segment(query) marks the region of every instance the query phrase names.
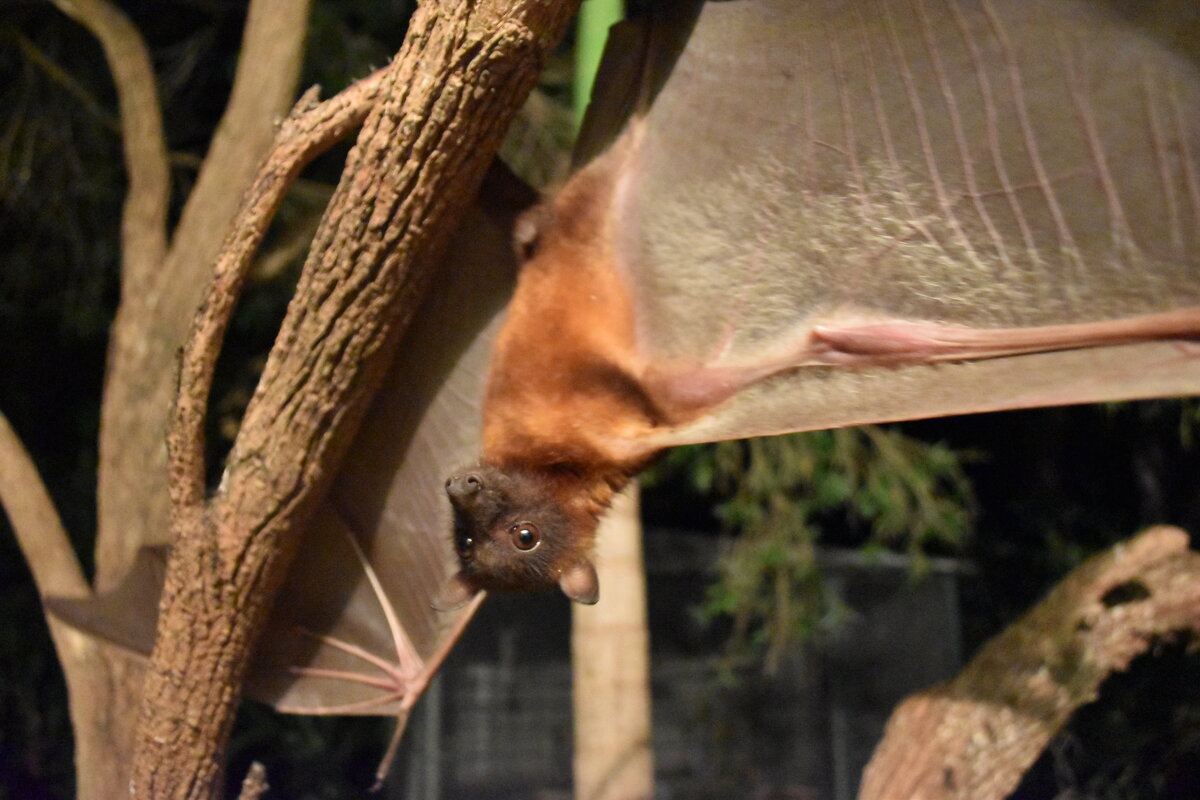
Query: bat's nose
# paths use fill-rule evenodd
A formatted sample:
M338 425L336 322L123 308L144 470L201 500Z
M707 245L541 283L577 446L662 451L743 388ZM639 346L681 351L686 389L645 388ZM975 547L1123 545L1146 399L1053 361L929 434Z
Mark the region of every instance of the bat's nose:
M453 499L465 499L481 491L483 487L482 481L478 475L471 473L452 476L448 479L445 486L447 494Z

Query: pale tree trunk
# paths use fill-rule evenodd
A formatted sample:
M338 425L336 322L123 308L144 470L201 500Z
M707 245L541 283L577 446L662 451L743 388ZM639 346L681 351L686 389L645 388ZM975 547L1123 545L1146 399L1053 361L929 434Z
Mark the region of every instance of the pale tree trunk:
M124 574L141 544L166 542L170 531L165 436L177 379L178 354L212 274L213 264L244 193L275 135L277 125L294 103L311 0L256 0L250 4L232 92L166 251L130 238L132 223L127 221L123 233L122 295L111 335L101 419L98 486L97 589L108 590ZM161 188L162 219L139 222L148 240L154 231L165 231L166 187ZM127 161L143 159L141 146L134 143ZM160 133L154 160L166 157ZM142 102L158 102L152 94ZM138 193L131 184L131 201ZM147 249L158 253L147 259Z
M910 697L896 709L863 777L859 800L952 800L999 800L1009 795L1049 742L1078 707L1096 699L1101 682L1158 642L1180 634L1200 635L1200 555L1189 550L1187 534L1175 528L1155 527L1090 559L1059 583L1041 603L987 643L954 680Z
M141 544L166 540L168 499L166 489L165 431L177 367L176 356L238 199L271 138L276 119L286 110L294 94L306 28L309 0L257 0L251 2L234 91L182 219L168 247L169 173L155 78L147 48L139 33L118 8L103 0L54 0L57 6L93 33L101 43L117 92L128 186L121 226L121 299L111 331L101 420L96 549L96 590L105 591L118 581ZM67 683L76 747L77 786L80 798L126 795L143 666L123 653L64 627L51 617L48 621ZM55 512L19 441L5 423L0 449L6 480L22 500L6 492L4 504L42 596L84 597L90 592ZM32 497L41 498L42 513L30 516L19 510ZM48 560L32 553L54 550L60 557ZM27 471L12 468L27 462Z
M620 495L603 520L598 533L596 562L602 599L594 606L573 605L572 630L572 660L574 707L574 775L576 800L644 800L653 796L653 763L646 586L636 483Z
M132 727L129 720L136 717L136 692L141 669L116 650L47 616L51 635L66 679L70 701L70 714L76 741L76 769L79 798L120 797L127 782ZM33 463L5 418L0 414L0 501L16 534L40 595L76 598L88 596L90 590L51 500Z

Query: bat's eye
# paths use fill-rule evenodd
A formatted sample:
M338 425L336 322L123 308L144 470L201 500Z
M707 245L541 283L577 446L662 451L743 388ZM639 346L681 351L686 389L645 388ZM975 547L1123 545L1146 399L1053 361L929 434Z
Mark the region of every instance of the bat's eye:
M521 522L511 526L509 530L510 536L515 547L520 550L525 551L530 551L537 547L540 543L541 539L541 535L536 525L526 522Z
M464 559L470 558L473 552L474 544L474 539L469 536L463 536L457 540L457 550L460 557Z

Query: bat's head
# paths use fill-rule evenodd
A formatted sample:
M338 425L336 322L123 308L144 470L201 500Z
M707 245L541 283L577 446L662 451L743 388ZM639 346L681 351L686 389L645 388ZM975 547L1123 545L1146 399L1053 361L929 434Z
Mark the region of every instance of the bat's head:
M449 593L465 600L474 590L526 591L557 586L572 600L591 605L598 600L597 574L586 553L595 529L595 520L571 510L560 501L553 479L539 472L517 469L502 469L483 463L453 475L445 482L454 517L454 544L460 563L460 572L453 578Z

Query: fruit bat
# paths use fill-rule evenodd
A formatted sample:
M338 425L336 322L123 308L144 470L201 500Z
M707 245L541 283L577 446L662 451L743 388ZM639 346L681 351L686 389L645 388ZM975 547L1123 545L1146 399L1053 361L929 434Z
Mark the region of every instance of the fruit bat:
M248 692L291 712L405 715L485 593L557 585L572 599L592 603L599 593L589 554L596 523L615 491L664 448L688 443L971 412L1196 393L1200 388L1200 114L1200 71L1195 60L1154 34L1171 21L1135 19L1118 3L1071 0L671 0L614 29L581 136L575 174L551 197L516 217L517 202L497 213L487 190L460 232L428 305L411 333L295 563L249 682ZM512 287L514 250L521 263L511 304L500 314Z
M1185 341L1200 332L1200 265L1197 261L1196 65L1155 46L1102 6L1068 2L816 2L745 0L730 3L684 4L618 46L643 54L641 80L604 88L635 93L632 113L615 142L582 169L548 202L519 220L515 238L523 259L516 292L495 345L484 403L483 459L449 479L463 598L473 589L521 589L558 584L571 599L595 603L599 589L588 555L598 520L613 495L660 450L671 445L917 416L1196 390L1199 372L1189 344L1137 344L1154 340ZM668 66L677 35L695 20L681 55Z

